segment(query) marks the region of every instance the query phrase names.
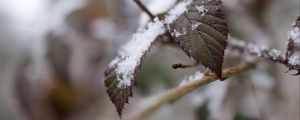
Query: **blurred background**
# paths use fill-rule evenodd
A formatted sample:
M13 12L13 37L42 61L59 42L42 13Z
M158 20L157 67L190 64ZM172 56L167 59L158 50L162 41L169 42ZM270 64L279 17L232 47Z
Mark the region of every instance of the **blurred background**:
M119 46L126 42L135 31L149 20L148 16L140 10L138 6L131 0L17 0L0 0L0 120L119 120L116 110L105 92L103 72L116 54ZM277 120L299 120L299 76L292 76L284 66L265 61L260 63L254 70L235 76L224 82L215 82L188 95L170 105L163 107L146 120ZM300 13L299 0L223 0L226 9L231 35L249 42L285 51L287 43L287 33L292 23ZM138 73L138 88L135 88L134 97L130 99L130 105L126 105L125 114L137 110L147 103L147 98L176 86L184 79L198 70L204 70L201 66L187 69L175 70L170 66L175 63L190 63L194 62L177 47L156 43ZM150 10L154 14L164 13L175 5L178 0L141 0ZM224 66L227 67L232 66L248 58L249 56L228 50Z

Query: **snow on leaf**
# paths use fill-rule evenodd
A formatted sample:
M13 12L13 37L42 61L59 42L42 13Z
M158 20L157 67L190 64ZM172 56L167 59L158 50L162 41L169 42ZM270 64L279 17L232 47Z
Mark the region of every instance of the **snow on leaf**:
M300 16L298 16L297 20L293 23L292 27L288 33L288 45L286 53L286 57L285 62L288 64L295 65L300 64L300 58L299 60L300 52ZM299 75L300 73L299 69L297 75Z
M190 3L191 5L192 0L184 0L184 1L177 4L174 8L169 11L167 16L165 17L164 22L166 25L172 24L177 18L178 20L178 16L179 17L184 13L187 11L187 7Z
M140 29L137 33L133 35L130 41L128 41L124 46L123 45L119 51L120 58L123 59L117 64L116 69L116 71L117 75L121 75L117 78L119 82L118 87L123 88L127 88L125 87L131 86L131 81L133 81L136 68L140 65L141 61L141 59L150 48L156 37L164 33L165 29L163 23L157 19L155 19L155 21L147 24L147 29Z
M118 56L109 64L108 68L105 73L106 78L105 81L105 85L107 89L107 92L112 102L114 103L118 113L121 116L122 111L126 102L127 104L130 96L132 96L132 89L134 85L136 85L135 77L135 73L138 67L141 65L142 59L150 49L152 44L158 36L164 34L166 30L165 25L167 26L175 21L180 15L186 11L186 7L191 3L191 0L186 0L177 4L167 15L164 20L160 21L156 18L153 22L150 22L146 24L145 28L140 28L137 33L133 34L131 39L124 45L120 48L118 52Z
M174 23L170 25L170 32L177 36L173 36L175 40L185 53L195 59L196 61L201 63L216 73L219 78L222 77L221 73L224 54L227 44L228 34L228 30L227 25L224 14L224 8L220 0L213 0L206 2L201 1L203 0L198 0L189 6L189 10L184 14L179 17ZM175 34L176 33L187 33L182 35Z
M131 98L133 94L132 91L132 86L126 87L128 88L123 88L123 89L118 87L118 83L119 84L117 80L116 81L117 77L116 72L112 71L107 75L106 76L105 85L107 89L107 93L109 96L111 100L115 105L116 108L119 115L120 117L122 112L122 110L124 109L124 105L126 102L127 104L130 96Z
M164 33L165 29L163 23L157 19L155 19L154 22L149 22L146 27L146 29L139 29L137 33L133 34L132 38L123 46L120 48L118 52L119 56L114 59L109 65L109 69L105 72L106 76L105 85L107 89L107 92L110 97L111 101L114 103L120 116L123 109L125 103L128 103L128 98L133 95L132 94L132 86L135 85L135 75L136 69L140 66L142 57L145 56L146 52L150 49L151 45L154 41L156 37Z

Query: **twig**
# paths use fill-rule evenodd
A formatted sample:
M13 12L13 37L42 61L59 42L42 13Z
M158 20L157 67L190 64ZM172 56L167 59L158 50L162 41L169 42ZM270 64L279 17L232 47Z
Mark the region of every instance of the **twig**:
M258 57L264 58L272 61L275 62L282 64L289 68L289 70L297 70L300 74L300 63L296 63L294 64L287 62L286 61L285 55L281 53L281 51L274 49L271 50L265 47L258 46L253 44L247 44L241 40L237 40L236 38L230 37L230 39L228 45L231 49L234 49L247 52L252 55L254 55Z
M152 21L153 21L155 17L148 9L140 0L133 0L140 8L142 10L150 17Z
M153 100L148 104L142 108L136 111L134 111L130 114L129 115L124 117L124 120L140 120L148 116L164 105L171 102L176 100L193 91L200 87L204 86L210 83L218 80L217 76L214 74L209 74L211 75L206 75L203 79L199 80L192 80L185 84L172 89L165 92L166 93L161 94ZM234 75L245 71L248 70L254 66L255 66L255 64L261 60L257 59L255 61L241 64L223 71L222 74L223 78L227 78Z

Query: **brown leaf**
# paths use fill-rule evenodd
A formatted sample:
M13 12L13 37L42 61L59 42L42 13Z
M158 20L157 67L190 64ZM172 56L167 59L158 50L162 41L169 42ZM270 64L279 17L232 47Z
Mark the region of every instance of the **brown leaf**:
M130 86L126 88L120 88L118 87L119 81L117 79L116 73L113 71L108 71L104 74L106 74L105 85L107 89L107 92L109 96L111 101L112 101L116 108L119 115L120 117L122 113L122 111L124 108L125 103L129 104L128 103L129 97L132 97L133 93L132 94L132 89L133 85Z
M216 73L219 78L223 78L221 73L222 69L222 65L224 57L224 52L227 45L228 29L224 13L224 8L221 1L217 0L214 0L206 2L202 2L202 0L199 0L190 6L189 5L189 10L177 20L170 26L172 35L175 37L175 40L185 53L195 59L196 61L201 63Z

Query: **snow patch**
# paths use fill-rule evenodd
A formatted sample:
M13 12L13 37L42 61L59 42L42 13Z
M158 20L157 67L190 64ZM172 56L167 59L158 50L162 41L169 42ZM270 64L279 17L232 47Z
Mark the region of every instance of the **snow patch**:
M280 58L281 52L281 51L274 49L273 49L269 52L271 53L269 53L273 60L276 60L279 56Z
M284 57L281 52L281 51L274 49L273 49L269 51L268 47L264 46L257 46L253 44L246 44L244 41L238 40L237 39L230 36L229 38L230 40L229 39L229 44L231 44L231 46L238 46L240 48L245 48L243 49L247 51L251 54L253 54L259 57L265 57L270 59L275 60L282 58L284 58Z
M180 32L176 30L173 30L172 34L171 32L172 36L178 37L182 35L185 35L186 33L186 31L184 29L183 32Z
M296 46L299 47L300 47L300 32L298 27L296 26L292 27L292 28L288 33L288 38L293 41Z
M192 0L186 0L182 2L177 4L173 9L169 11L168 15L166 16L164 21L165 21L166 24L170 24L174 22L177 18L185 12L187 11L187 7L190 3L191 5Z
M288 63L292 65L299 65L300 63L300 55L294 55L290 57L289 57L288 61L289 59Z
M185 85L191 81L199 80L203 79L204 75L202 72L198 71L197 70L194 74L188 77L187 76L184 80L183 78L182 82L178 85L181 86Z
M202 24L200 23L196 22L198 23L192 24L192 30L194 30L200 25Z
M204 5L200 5L202 6L196 6L196 10L197 9L200 14L201 12L201 16L202 16L206 15L204 14L209 10L205 9Z

